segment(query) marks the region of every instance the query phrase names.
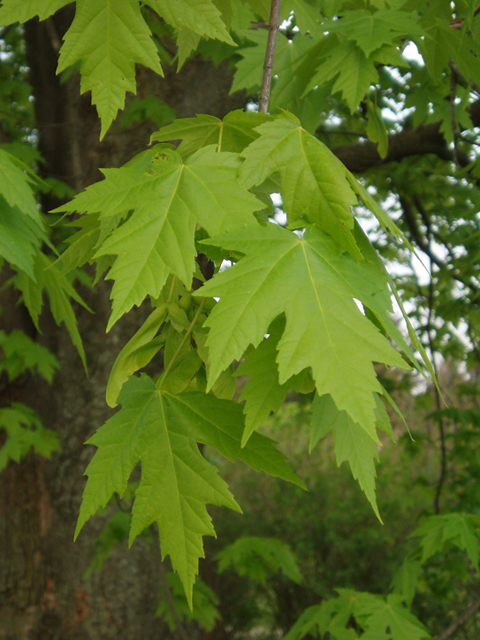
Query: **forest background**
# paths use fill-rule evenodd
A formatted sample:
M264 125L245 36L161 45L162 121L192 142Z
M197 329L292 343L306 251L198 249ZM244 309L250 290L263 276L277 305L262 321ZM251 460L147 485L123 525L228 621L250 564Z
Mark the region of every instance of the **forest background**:
M423 0L115 0L3 0L0 9L0 292L0 639L188 638L324 638L354 640L477 638L480 630L479 549L479 244L480 8L468 1ZM278 441L286 459L257 431Z

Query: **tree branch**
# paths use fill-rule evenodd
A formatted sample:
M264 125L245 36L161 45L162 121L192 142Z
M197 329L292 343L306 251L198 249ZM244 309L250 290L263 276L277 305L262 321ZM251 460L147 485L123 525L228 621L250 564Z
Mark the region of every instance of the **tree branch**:
M455 634L458 630L480 607L480 598L478 598L464 612L465 613L461 614L455 622L443 632L434 639L436 640L447 640Z
M371 168L396 161L400 161L405 157L416 155L434 154L444 160L453 161L453 155L447 144L443 135L440 130L440 122L427 125L422 125L415 129L405 129L399 133L389 136L388 154L383 160L378 153L376 144L369 141L344 145L332 149L333 153L353 172L363 172ZM470 106L469 111L473 126L480 126L480 99ZM460 166L464 167L468 165L470 161L467 154L457 149L457 159Z
M271 11L269 25L269 31L264 64L263 79L260 95L259 108L259 112L263 113L267 113L271 87L275 51L278 31L280 24L280 14L281 0L271 0Z

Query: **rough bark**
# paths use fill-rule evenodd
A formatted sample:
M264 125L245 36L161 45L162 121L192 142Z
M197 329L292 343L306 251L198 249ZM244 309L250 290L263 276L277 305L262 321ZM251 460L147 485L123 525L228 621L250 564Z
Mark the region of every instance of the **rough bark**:
M121 347L138 327L142 317L141 309L134 311L106 336L105 329L110 309L108 284L103 283L94 291L84 289L80 292L95 314L78 307L79 328L84 341L89 370L87 380L78 356L65 330L56 326L47 311L41 319L42 335L37 335L22 306L18 306L10 288L2 291L0 303L3 308L2 327L8 331L21 327L54 352L62 367L52 386L27 376L11 384L0 381L1 403L5 405L13 400L25 402L37 410L45 426L58 432L62 440L62 451L49 461L32 454L20 464L11 463L0 476L0 639L5 640L94 640L114 638L118 640L153 640L174 637L154 615L158 600L159 567L158 552L142 540L135 542L130 551L124 544L116 547L100 572L93 572L88 579L83 575L93 556L92 542L102 527L106 515L96 517L86 526L74 545L73 534L84 485L82 475L94 450L82 444L111 415L105 403L105 387L113 360ZM78 75L61 84L55 72L59 43L73 16L71 7L67 7L46 22L31 21L25 29L28 62L30 66L41 152L46 161L45 174L63 180L78 191L99 178L99 166L119 166L148 144L151 128L148 124L123 132L116 123L101 144L98 138L100 127L89 96L80 96ZM182 118L204 112L223 117L230 109L243 107L243 95L228 96L232 74L225 65L218 68L205 61L193 60L178 76L169 68L164 80L142 69L138 74L140 94L152 93L167 101ZM42 205L46 211L60 203L46 197Z

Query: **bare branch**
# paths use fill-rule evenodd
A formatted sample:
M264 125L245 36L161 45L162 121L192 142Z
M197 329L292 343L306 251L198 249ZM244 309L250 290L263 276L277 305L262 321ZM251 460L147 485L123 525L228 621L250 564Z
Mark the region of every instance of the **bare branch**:
M280 24L280 14L281 0L272 0L271 5L271 11L269 25L269 31L264 64L263 79L260 95L259 108L259 112L264 113L268 113L268 106L270 95L272 77L275 51L278 31Z
M457 620L453 623L443 632L434 639L437 640L447 640L453 636L459 629L480 607L480 598L476 599L464 613L459 616Z

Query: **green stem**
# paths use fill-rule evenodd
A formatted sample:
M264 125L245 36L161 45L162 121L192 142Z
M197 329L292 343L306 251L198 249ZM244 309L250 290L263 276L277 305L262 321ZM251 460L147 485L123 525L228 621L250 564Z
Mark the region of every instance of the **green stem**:
M201 312L205 302L205 297L200 304L187 330L178 346L159 381L156 388L161 389L163 381L165 380L183 346L190 335L196 323Z

